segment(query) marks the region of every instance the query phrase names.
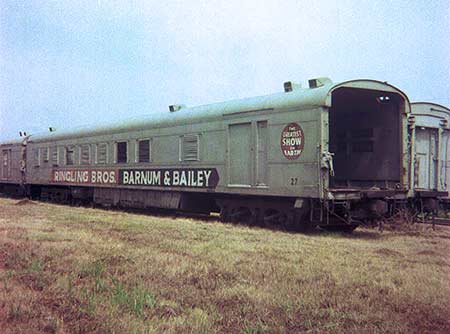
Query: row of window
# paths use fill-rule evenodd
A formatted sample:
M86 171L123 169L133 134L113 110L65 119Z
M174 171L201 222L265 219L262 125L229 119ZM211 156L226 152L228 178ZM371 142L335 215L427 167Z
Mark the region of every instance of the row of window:
M61 151L63 152L63 164L71 166L76 164L85 165L91 164L91 149L94 148L94 164L107 164L109 160L110 146L108 142L93 145L89 144L73 145L59 146L37 148L33 150L34 158L33 156L35 166L40 166L41 162L50 163L55 166L61 163L59 156ZM179 161L199 161L199 134L181 136L179 140ZM152 161L152 139L136 140L135 147L135 163L148 163ZM130 162L129 145L128 141L114 142L114 163L121 164ZM76 161L76 152L78 152Z

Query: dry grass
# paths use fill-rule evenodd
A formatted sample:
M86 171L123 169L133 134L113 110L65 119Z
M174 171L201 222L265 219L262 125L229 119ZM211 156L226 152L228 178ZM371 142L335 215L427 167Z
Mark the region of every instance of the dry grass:
M40 203L15 205L18 200L0 199L0 327L3 333L308 333L450 333L450 267L449 256L450 230L440 226L435 232L427 229L413 235L392 231L381 233L373 230L359 229L351 236L325 233L306 235L227 225L184 218L156 217Z

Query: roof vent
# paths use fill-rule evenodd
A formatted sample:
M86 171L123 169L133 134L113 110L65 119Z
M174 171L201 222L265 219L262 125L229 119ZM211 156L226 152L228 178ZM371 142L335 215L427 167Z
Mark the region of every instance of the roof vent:
M170 105L169 107L169 111L171 112L175 112L185 107L185 105Z
M285 93L290 92L294 90L297 90L301 88L301 84L292 82L293 81L288 81L284 83L284 91L287 92Z
M307 82L309 83L309 88L312 88L310 89L321 87L327 84L331 84L332 83L331 79L330 79L326 77L322 77L318 78L311 79Z

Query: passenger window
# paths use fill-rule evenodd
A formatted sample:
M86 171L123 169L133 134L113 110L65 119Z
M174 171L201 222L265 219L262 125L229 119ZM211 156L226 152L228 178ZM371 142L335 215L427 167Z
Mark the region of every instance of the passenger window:
M185 135L180 138L180 161L198 161L199 159L199 135L195 134L190 134L192 135Z
M73 165L74 163L74 151L73 147L69 146L70 147L66 147L65 149L66 165Z
M150 162L151 156L151 141L149 140L138 140L137 143L137 147L136 162Z
M99 164L106 164L108 159L108 149L107 143L98 143L96 147L96 163Z
M127 163L128 159L127 150L127 142L117 142L116 145L116 162L119 163Z

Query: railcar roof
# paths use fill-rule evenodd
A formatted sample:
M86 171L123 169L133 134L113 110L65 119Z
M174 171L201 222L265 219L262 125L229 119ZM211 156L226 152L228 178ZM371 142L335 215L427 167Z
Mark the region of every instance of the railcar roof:
M367 89L391 92L399 94L405 99L407 107L410 104L407 96L399 89L385 82L363 79L359 79L337 83L328 83L320 87L315 88L295 89L290 92L283 92L269 95L230 101L194 107L186 107L174 112L157 113L100 126L78 128L70 130L63 130L50 133L32 135L29 141L41 142L66 139L131 131L138 131L146 129L177 125L201 121L210 121L230 114L271 109L295 109L293 108L305 109L323 106L330 107L331 103L332 92L338 88L347 87L361 89Z
M19 145L21 145L23 143L23 139L10 139L12 140L8 140L1 142L0 143L1 146Z
M450 109L444 106L435 103L427 102L415 102L411 104L411 114L414 118L414 123L416 127L424 127L439 128L443 127L446 128L450 128Z
M412 108L411 109L412 114L423 113L423 112L432 113L439 113L448 118L450 117L450 108L446 107L442 105L430 102L414 102L412 103L411 104Z

